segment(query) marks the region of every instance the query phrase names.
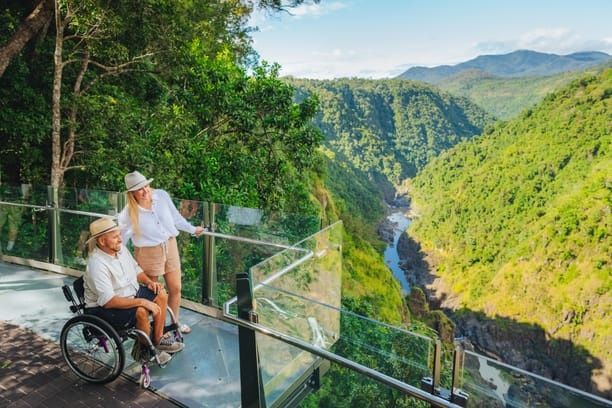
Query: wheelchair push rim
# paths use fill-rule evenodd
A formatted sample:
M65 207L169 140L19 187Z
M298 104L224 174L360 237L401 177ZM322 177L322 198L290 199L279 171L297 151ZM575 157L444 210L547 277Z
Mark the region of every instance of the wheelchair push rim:
M62 354L67 364L76 375L89 382L101 384L110 382L117 378L121 373L125 364L125 354L118 334L107 322L95 316L87 315L81 315L70 319L63 327L60 338L60 343Z

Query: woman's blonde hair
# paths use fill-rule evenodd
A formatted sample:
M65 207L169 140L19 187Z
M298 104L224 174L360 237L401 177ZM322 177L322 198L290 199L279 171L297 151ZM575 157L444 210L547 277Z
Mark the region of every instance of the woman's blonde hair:
M139 237L140 235L140 231L138 219L139 218L138 211L138 203L135 198L133 192L127 191L126 196L127 194L127 199L128 213L131 223L134 236Z

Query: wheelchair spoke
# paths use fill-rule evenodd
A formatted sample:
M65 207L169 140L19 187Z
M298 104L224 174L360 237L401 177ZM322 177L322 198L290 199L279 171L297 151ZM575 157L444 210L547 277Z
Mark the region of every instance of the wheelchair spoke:
M65 360L73 371L80 377L88 381L101 383L111 381L122 371L124 363L124 352L116 332L104 322L90 316L82 316L68 322L64 327L60 341Z

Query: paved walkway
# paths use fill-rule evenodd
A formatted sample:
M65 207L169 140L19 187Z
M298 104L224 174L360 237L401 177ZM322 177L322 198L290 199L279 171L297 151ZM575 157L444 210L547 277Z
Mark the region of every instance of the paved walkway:
M124 377L119 377L116 381L102 386L89 384L81 380L69 370L62 357L60 349L57 344L38 335L29 330L0 321L0 407L72 407L105 408L109 407L160 408L176 408L175 404L150 391L141 389L138 385Z
M0 262L0 408L12 404L16 407L48 407L85 406L89 408L102 407L142 407L173 406L165 398L193 408L235 408L240 406L240 394L237 328L226 323L183 309L181 315L182 321L192 326L193 332L185 338L186 346L165 369L151 365L152 382L151 387L155 392L140 390L139 385L128 378L139 378L140 367L128 357L124 371L129 377L121 378L106 386L90 385L79 379L69 370L61 355L58 343L59 334L63 325L72 316L61 290L62 284L71 284L72 278L17 265Z

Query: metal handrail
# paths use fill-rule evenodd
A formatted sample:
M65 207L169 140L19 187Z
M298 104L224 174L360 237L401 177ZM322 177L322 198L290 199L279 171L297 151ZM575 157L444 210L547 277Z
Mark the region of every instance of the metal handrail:
M270 246L280 248L287 250L294 250L300 252L309 252L308 250L290 245L276 243L249 238L241 237L210 231L205 231L201 234L241 242L249 243L253 244ZM56 210L65 213L95 217L116 217L110 214L78 210L75 210L47 205L37 205L4 201L0 201L0 205L7 205L21 207L32 208L42 210Z
M450 402L442 398L429 393L419 388L412 386L394 378L329 351L312 345L302 340L292 337L270 328L248 321L238 318L230 314L229 311L231 300L224 303L223 318L227 322L241 326L261 333L294 346L362 374L411 396L430 403L438 407L461 408L461 406Z
M480 354L467 350L463 352L467 355L471 355L479 359L483 359L494 364L502 367L536 379L554 386L557 386L563 388L569 392L577 394L608 406L612 408L612 402L603 398L598 396L553 380L542 376L508 364L501 361L495 360L481 354Z

